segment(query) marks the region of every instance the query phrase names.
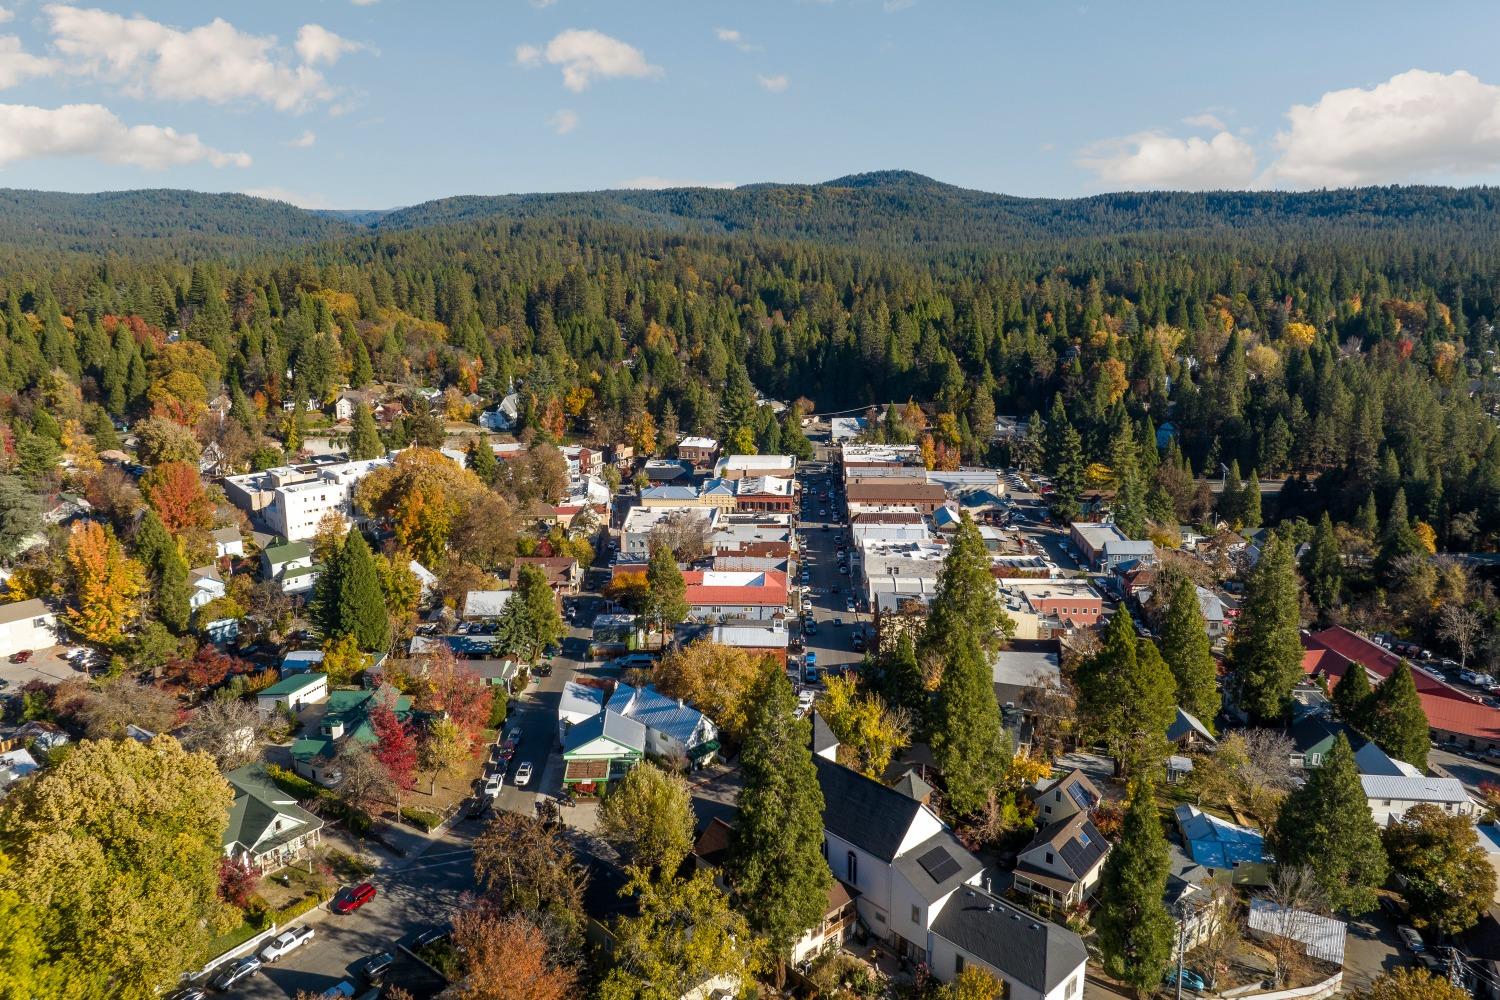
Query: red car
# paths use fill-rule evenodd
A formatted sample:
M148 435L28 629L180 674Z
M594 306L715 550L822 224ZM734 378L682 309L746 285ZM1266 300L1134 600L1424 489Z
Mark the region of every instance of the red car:
M32 655L32 650L22 650L15 653L10 656L10 662L19 664L28 662Z
M341 889L336 895L331 905L332 912L343 914L352 912L371 900L377 895L376 889L369 881L354 886Z

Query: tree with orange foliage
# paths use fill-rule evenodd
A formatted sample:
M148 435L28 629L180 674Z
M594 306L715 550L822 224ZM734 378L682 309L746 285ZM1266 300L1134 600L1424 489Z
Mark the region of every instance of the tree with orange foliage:
M188 463L174 461L160 464L149 471L141 480L143 494L169 532L175 536L190 532L208 530L212 525L213 505L204 489L197 469Z
M471 752L479 747L488 721L493 698L489 687L479 675L457 660L446 645L441 645L437 652L428 658L417 680L416 708L420 711L443 715L457 725L467 740Z
M453 941L462 960L465 975L453 991L454 1000L568 1000L579 993L576 973L552 955L546 935L526 918L518 914L502 916L485 909L472 909L455 914L453 921Z
M645 572L620 572L605 586L602 592L607 599L619 604L632 614L638 614L645 603L648 591Z
M65 556L68 569L68 581L72 605L64 614L66 622L87 641L108 645L120 642L131 625L140 617L143 597L146 592L146 575L141 564L127 557L118 541L109 530L95 522L79 522L71 531Z

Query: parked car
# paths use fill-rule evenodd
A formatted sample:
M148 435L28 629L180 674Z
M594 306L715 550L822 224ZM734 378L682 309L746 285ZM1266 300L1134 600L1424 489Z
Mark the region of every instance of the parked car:
M524 787L529 784L533 771L533 766L531 762L523 762L517 769L515 776L514 782L517 787Z
M381 952L366 957L358 961L351 969L371 982L375 982L388 971L395 961L395 956L390 952ZM414 947L421 947L418 943L414 942Z
M450 937L451 931L448 926L439 926L420 933L413 940L412 945L414 949L422 948Z
M331 905L332 912L342 914L351 913L376 897L377 891L373 884L366 881L357 885L343 888L336 895Z
M1397 934L1405 947L1414 954L1420 954L1426 951L1425 944L1420 934L1412 927L1408 925L1399 925L1397 929Z
M1203 977L1193 970L1184 968L1180 973L1181 983L1184 988L1196 992L1206 991L1207 985ZM1179 971L1174 967L1168 971L1164 978L1165 985L1175 986L1179 980Z
M266 945L258 955L262 963L274 963L315 936L314 927L304 925L281 933Z
M260 969L262 964L259 958L252 955L240 958L226 965L211 979L211 984L216 990L226 991Z
M865 651L865 642L862 634L857 634L853 637L852 648L855 653L861 653Z
M503 785L503 775L497 773L492 775L487 779L483 788L484 794L492 799L497 798L501 792Z
M343 980L323 992L320 996L323 1000L341 1000L341 998L353 998L358 990L353 983L347 980Z
M833 620L833 625L836 627L844 627L844 622L841 617L835 617Z
M192 986L188 986L175 991L163 998L163 1000L206 1000L208 995L206 991L200 987Z

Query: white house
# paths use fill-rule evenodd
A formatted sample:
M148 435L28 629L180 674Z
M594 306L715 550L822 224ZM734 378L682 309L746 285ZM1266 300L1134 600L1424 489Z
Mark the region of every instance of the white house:
M236 557L243 557L245 553L244 543L239 529L231 526L217 529L211 534L215 545L215 558Z
M189 579L192 589L189 599L190 606L194 611L217 599L227 594L226 585L215 566L210 565L190 570Z
M46 648L58 644L56 613L40 598L0 605L0 657L7 657L20 651Z
M566 742L566 733L573 726L597 715L603 710L605 700L603 691L598 688L583 685L573 681L566 681L560 696L558 711L558 731L560 744Z
M462 617L467 622L481 619L498 618L511 597L513 590L471 590L466 594Z
M718 748L717 727L706 715L681 700L667 697L650 686L638 688L620 682L604 707L608 710L641 723L645 728L645 752L653 756L664 758L683 757L696 766L709 758Z
M858 893L854 902L863 923L888 946L915 962L926 962L939 980L951 980L969 964L985 968L1005 984L1008 996L1030 1000L1075 1000L1081 996L1087 952L1078 935L999 899L982 887L984 865L960 844L949 828L923 803L834 762L837 747L828 734L818 735L820 719L814 716L814 761L824 798L824 854L834 876Z
M1482 811L1478 803L1468 794L1460 780L1453 778L1439 778L1420 775L1379 775L1361 774L1361 782L1376 824L1385 827L1404 817L1408 810L1419 804L1428 804L1436 806L1449 814L1473 817Z
M264 873L276 871L297 859L307 850L319 842L323 821L300 807L292 796L284 792L271 780L262 764L251 764L228 773L225 777L234 791L234 798L223 840L224 855Z
M478 419L479 426L488 430L504 432L513 430L518 423L520 402L518 393L512 392L503 398L495 408L481 413Z
M282 709L296 712L306 706L323 702L328 698L328 679L325 673L302 672L285 675L276 683L257 693L257 708L262 716L269 716Z
M277 581L284 592L289 594L302 593L312 589L320 573L320 568L313 564L311 547L304 542L295 541L279 545L269 546L261 552L261 570L263 579Z

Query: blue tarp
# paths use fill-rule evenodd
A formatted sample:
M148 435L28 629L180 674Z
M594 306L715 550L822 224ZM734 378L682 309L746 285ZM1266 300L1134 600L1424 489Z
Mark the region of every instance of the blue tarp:
M1211 816L1192 806L1184 804L1176 807L1176 818L1189 854L1195 862L1208 868L1223 870L1232 869L1238 864L1263 862L1265 858L1264 838L1260 832Z

